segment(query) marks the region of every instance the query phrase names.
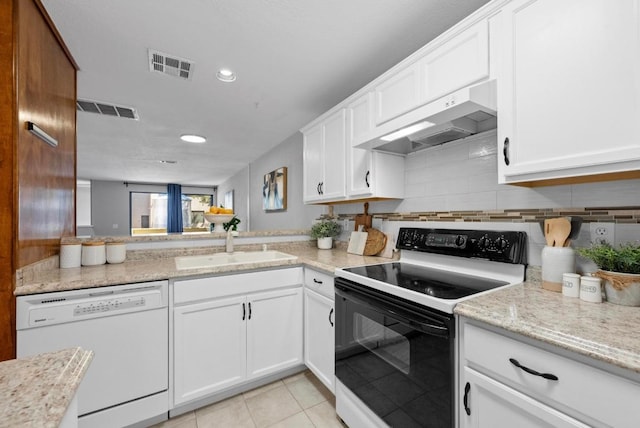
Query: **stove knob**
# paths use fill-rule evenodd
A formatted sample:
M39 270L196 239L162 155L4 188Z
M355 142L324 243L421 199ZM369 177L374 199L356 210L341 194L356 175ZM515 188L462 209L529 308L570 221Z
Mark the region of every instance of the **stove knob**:
M496 247L500 250L504 250L507 248L508 244L508 241L503 237L499 237L501 238L496 239L495 243Z
M465 238L461 235L457 235L456 239L455 240L455 245L459 247L463 246L463 245L465 242Z
M489 244L489 240L487 235L485 235L479 239L478 245L481 250L485 250L488 246Z

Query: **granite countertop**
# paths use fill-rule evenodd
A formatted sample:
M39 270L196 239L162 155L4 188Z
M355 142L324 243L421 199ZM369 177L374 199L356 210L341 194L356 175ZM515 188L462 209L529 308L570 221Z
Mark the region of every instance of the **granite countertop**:
M11 426L58 427L64 416L88 368L93 357L93 352L77 348L72 348L25 358L5 361L0 363L0 419L2 426Z
M127 255L127 260L120 264L109 264L86 267L61 269L54 267L38 269L28 273L24 272L19 273L14 295L25 295L48 292L70 290L149 281L180 278L200 275L233 273L238 271L304 265L332 274L338 268L387 262L392 259L370 256L361 256L347 253L345 249L321 250L311 246L302 244L281 245L269 245L269 249L274 249L297 256L297 260L263 262L211 267L207 268L178 270L173 257L158 257L158 254L174 254L169 252L156 252L148 258L131 259ZM180 256L188 253L179 253Z
M471 299L457 305L454 311L458 315L483 322L566 350L640 374L640 308L617 305L609 303L589 303L576 298L570 298L558 293L542 289L539 282L534 280L503 289Z

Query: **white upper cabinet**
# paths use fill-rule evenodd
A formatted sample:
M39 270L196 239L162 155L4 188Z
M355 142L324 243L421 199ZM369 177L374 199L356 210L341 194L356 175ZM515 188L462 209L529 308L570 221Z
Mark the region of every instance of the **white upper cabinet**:
M423 98L423 102L429 102L446 95L456 90L489 78L489 45L488 24L487 20L482 20L454 37L450 40L428 53L421 64Z
M346 162L345 158L346 140L346 122L344 109L340 109L309 129L302 129L304 137L303 159L304 167L303 181L304 193L304 202L327 202L345 199L346 187Z
M416 63L401 69L394 74L388 77L382 82L375 87L375 124L378 125L409 111L423 103L423 98L421 95L420 63Z
M602 179L598 174L609 174L610 178L632 177L640 168L640 0L562 0L515 0L505 6L501 13L503 47L498 83L499 182L504 183L535 182L580 177L582 181Z
M428 46L418 59L394 72L375 86L375 125L380 125L420 106L447 95L459 89L487 79L489 75L489 40L487 19L484 19L432 47Z
M347 105L347 117L348 139L346 151L347 159L347 197L351 199L379 197L384 198L404 198L404 157L397 155L382 153L353 147L352 143L370 131L373 126L372 115L372 108L373 93L366 93Z

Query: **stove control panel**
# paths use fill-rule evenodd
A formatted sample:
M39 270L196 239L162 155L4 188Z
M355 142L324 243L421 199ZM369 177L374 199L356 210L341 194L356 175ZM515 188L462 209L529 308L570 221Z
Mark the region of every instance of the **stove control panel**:
M412 228L400 228L396 248L404 250L416 251L467 257L480 258L495 261L520 264L526 263L526 253L527 241L525 232L482 230L467 230Z

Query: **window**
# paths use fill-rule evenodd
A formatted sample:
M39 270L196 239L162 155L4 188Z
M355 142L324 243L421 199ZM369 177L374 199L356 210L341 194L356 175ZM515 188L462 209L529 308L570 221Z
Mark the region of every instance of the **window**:
M131 235L167 234L167 193L130 192L130 213ZM213 202L213 195L203 194L182 194L182 205L183 229L185 233L192 232L210 232L210 224L204 217L204 213L208 211Z

